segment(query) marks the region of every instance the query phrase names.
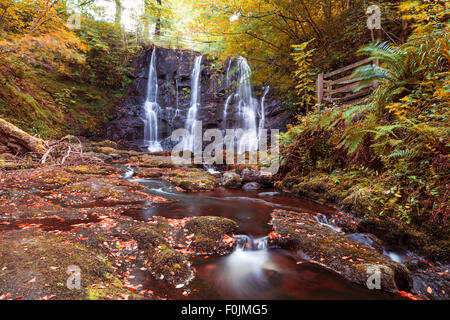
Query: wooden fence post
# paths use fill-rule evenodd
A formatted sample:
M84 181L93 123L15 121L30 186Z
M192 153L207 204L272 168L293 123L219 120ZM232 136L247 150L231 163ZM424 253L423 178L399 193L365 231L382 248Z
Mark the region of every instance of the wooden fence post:
M316 94L317 102L320 106L322 104L323 100L323 92L324 88L323 84L324 80L324 74L322 73L321 72L318 76L316 84Z

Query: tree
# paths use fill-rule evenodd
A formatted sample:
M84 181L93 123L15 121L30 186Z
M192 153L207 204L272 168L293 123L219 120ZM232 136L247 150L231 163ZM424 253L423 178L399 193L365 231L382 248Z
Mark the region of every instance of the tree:
M121 27L121 22L123 10L123 8L121 0L115 0L115 22L114 22L116 27L120 29Z

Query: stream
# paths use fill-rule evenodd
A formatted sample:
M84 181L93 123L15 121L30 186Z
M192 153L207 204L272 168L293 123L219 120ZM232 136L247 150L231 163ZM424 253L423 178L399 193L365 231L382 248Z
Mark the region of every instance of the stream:
M267 248L267 235L273 230L269 224L271 212L275 209L281 209L327 215L336 212L335 209L309 201L278 193L273 190L266 190L262 193L238 190L220 189L213 192L195 193L179 193L166 182L159 180L136 180L129 172L125 178L146 186L148 193L155 196L162 196L174 202L158 204L150 208L134 208L125 210L123 214L136 220L145 221L156 215L168 218L181 218L197 216L219 216L228 218L237 222L239 226L236 238L237 246L234 252L228 256L214 257L197 257L192 260L196 271L196 277L189 286L193 290L187 298L184 294L184 290L175 288L164 281L154 279L146 271L134 270L133 275L135 284L142 284L144 289L151 290L159 296L169 299L226 299L235 300L246 299L250 300L263 299L398 299L399 296L376 290L370 290L346 280L337 274L307 260L296 253L276 248Z

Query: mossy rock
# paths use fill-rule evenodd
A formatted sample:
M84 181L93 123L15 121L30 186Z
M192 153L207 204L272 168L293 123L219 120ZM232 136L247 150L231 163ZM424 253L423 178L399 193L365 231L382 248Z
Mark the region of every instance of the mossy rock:
M69 167L65 168L66 171L70 173L80 174L97 175L105 175L109 174L113 171L112 168L107 168L99 166L89 166L85 165L87 166L77 166Z
M73 243L71 238L58 237L41 232L25 230L5 231L0 234L0 290L1 294L10 293L12 298L20 296L27 300L35 300L46 297L52 297L58 300L84 300L96 298L121 299L126 295L131 299L142 299L143 297L132 292L123 286L114 274L114 270L110 261L106 259L100 260L96 258L102 253L92 248L87 248L80 244ZM70 266L79 266L81 283L80 289L70 289L66 286L69 276L66 272ZM93 293L94 287L98 287L97 291Z
M95 142L91 142L90 145L92 147L106 147L116 149L118 149L118 144L116 142L109 140L104 140L106 141Z
M218 186L218 182L217 178L213 175L205 171L197 169L190 169L188 170L177 170L172 172L169 176L169 181L175 185L183 189L188 192L201 191L209 191L214 190Z
M239 189L242 187L243 183L241 176L239 174L229 171L231 172L226 172L223 174L221 182L224 187L232 189Z
M168 246L167 242L161 234L157 227L157 226L142 222L132 227L129 231L131 235L137 242L140 248L144 250L154 250L159 246Z
M157 252L152 255L151 260L151 269L155 274L156 278L161 278L163 275L163 279L169 282L174 283L182 283L188 281L193 278L194 274L189 263L184 255L173 249L169 247L165 246L161 246Z
M274 229L273 243L282 247L296 250L308 256L314 261L338 273L350 281L366 286L368 278L367 274L369 267L378 268L381 272L381 289L390 292L396 292L400 290L410 290L412 285L412 280L411 275L406 267L389 259L375 250L356 241L346 238L344 234L335 231L318 223L312 214L292 212L281 210L275 210L272 214L272 219L271 223Z
M140 178L147 179L157 179L162 177L164 172L162 171L164 170L156 169L140 169L135 172L135 176Z
M229 219L221 217L214 217L196 217L186 222L185 229L187 229L188 234L194 234L192 241L191 248L203 252L217 252L225 235L232 235L236 231L238 227L237 223Z

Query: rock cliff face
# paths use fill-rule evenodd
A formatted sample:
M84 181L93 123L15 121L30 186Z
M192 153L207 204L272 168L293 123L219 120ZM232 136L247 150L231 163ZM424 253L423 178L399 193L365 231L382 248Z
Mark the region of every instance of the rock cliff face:
M164 149L169 149L172 145L170 138L172 131L184 127L190 105L191 75L195 58L201 54L193 51L156 48L156 66L158 78L158 96L157 101L160 107L159 116L159 134ZM142 145L144 130L144 124L141 118L143 114L143 107L146 96L150 62L153 49L149 49L144 51L135 64L134 70L131 76L134 80L127 95L115 109L112 116L112 120L106 129L106 135L108 139L121 142L121 145L136 148ZM201 81L201 106L198 116L198 120L202 121L204 130L212 128L224 129L223 114L226 100L231 93L227 83L227 66L216 68L210 57L205 55L202 62ZM281 102L276 100L269 91L265 99L265 128L284 130L289 120L289 115L282 110ZM255 99L261 100L264 90L260 87L254 87L254 93ZM233 123L228 122L228 128L233 127Z

